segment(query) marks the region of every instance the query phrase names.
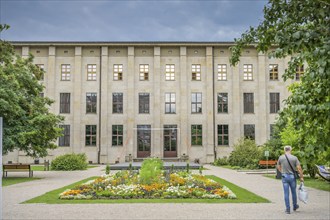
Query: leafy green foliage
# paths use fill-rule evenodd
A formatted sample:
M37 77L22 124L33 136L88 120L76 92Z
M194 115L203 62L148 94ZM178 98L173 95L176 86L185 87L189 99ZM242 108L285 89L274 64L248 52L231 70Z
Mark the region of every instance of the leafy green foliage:
M63 119L62 117L55 115L49 112L49 106L54 102L48 98L39 96L45 87L37 81L43 73L37 66L33 64L33 57L29 56L26 60L19 56L15 56L13 47L7 42L0 40L0 107L0 114L3 118L4 127L3 134L3 153L5 154L16 149L25 152L28 156L35 157L43 157L48 154L47 150L56 148L55 140L62 135L62 130L58 126ZM5 25L0 25L0 32L9 27Z
M269 57L278 58L290 57L289 65L283 76L284 80L293 79L296 71L296 67L304 64L304 73L299 83L294 83L290 85L289 90L291 94L285 102L287 106L281 111L278 123L280 128L283 129L281 139L287 143L294 143L293 148L297 149L297 153L301 161L308 170L311 176L315 175L314 163L323 159L320 158L329 158L330 138L330 36L330 16L329 18L330 5L329 1L317 0L292 0L288 1L284 0L270 0L264 9L264 19L257 28L252 27L238 39L235 39L237 45L231 48L232 53L231 64L235 65L239 62L239 58L244 47L251 45L255 45L258 51L264 53L268 53Z
M213 164L217 166L224 166L229 165L229 162L227 157L225 156L226 157L219 158L215 160Z
M56 157L51 163L51 170L60 170L64 171L75 170L86 170L87 168L87 158L86 154L76 154L72 153L74 154L67 154Z
M106 165L105 174L107 174L107 176L110 172L110 165L108 164Z
M258 162L262 156L262 152L259 147L254 143L256 142L250 139L241 139L233 146L234 150L231 153L229 157L229 164L232 166L239 166L245 168L250 168L248 169L256 168L258 164Z
M159 179L159 177L162 173L163 165L163 161L157 158L152 158L144 160L141 166L140 173L140 183L142 184L146 184L157 183Z

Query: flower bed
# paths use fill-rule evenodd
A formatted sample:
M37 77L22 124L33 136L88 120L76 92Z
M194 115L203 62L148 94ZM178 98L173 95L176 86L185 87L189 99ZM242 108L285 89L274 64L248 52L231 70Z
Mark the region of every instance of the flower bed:
M116 173L108 175L103 175L94 180L89 181L83 184L75 186L74 188L66 190L59 195L60 199L143 199L154 199L158 198L165 199L183 198L222 199L235 199L236 195L228 188L220 184L213 180L209 179L202 175L194 174L186 172L175 172L171 173L167 172L162 172L157 181L150 184L141 184L139 180L139 174L131 171L120 171Z

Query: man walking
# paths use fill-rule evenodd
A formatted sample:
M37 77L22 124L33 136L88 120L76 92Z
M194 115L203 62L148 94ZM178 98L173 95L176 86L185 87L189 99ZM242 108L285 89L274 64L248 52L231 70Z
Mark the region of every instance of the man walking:
M301 167L298 158L290 154L292 150L291 146L284 146L284 154L279 157L277 164L277 169L281 172L282 176L282 180L284 192L284 196L285 204L286 208L285 213L290 214L290 206L289 191L291 190L293 205L293 211L295 211L300 207L297 203L296 183L296 179L294 173L295 170L297 169L299 173L301 183L302 182L304 181L303 176L302 168Z

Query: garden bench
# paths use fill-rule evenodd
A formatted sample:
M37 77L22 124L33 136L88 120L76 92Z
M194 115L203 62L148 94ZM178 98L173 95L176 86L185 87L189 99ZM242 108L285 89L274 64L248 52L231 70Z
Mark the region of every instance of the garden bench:
M268 165L270 167L275 167L277 163L277 160L267 160L269 161L265 160L260 160L259 162L259 166L262 167L266 167Z
M25 172L25 171L29 172L29 177L33 177L33 170L32 170L30 165L28 164L5 164L7 165L3 165L3 177L7 177L7 173L10 172Z

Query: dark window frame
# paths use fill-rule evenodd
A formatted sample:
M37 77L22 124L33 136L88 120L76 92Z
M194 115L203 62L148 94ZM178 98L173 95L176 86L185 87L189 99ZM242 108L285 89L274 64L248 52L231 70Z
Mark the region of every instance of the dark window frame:
M228 93L218 93L217 96L218 109L218 113L228 113Z
M191 113L194 114L201 114L202 112L202 93L198 92L196 93L191 93Z
M203 126L200 124L193 124L195 125L191 125L191 145L194 146L203 146Z
M244 137L248 139L255 140L255 124L244 124Z
M270 112L271 114L278 113L278 112L280 109L280 93L269 93L270 107Z
M123 125L112 125L112 146L115 147L123 146L123 127L124 129Z
M69 114L70 112L71 95L70 93L60 93L60 113L63 114Z
M176 93L165 93L165 114L176 114ZM168 100L168 96L169 94L169 98ZM173 100L174 98L174 102Z
M278 72L279 74L278 69L278 64L269 64L269 79L272 81L278 81Z
M63 147L69 147L70 145L70 125L59 125L60 128L63 128L63 131L62 132L63 136L59 137L59 142L58 146Z
M114 114L122 114L123 112L123 93L113 93L112 96L112 109Z
M137 145L138 151L150 151L151 149L151 125L137 125Z
M254 113L254 93L244 93L243 96L243 101L244 111L245 115L247 113Z
M148 93L139 93L139 114L149 114L150 112L150 94Z
M85 146L96 146L97 144L97 125L85 125Z
M229 125L227 124L219 124L217 128L219 129L217 131L218 135L218 146L228 146L229 144Z
M86 114L93 113L97 114L97 93L86 93Z

